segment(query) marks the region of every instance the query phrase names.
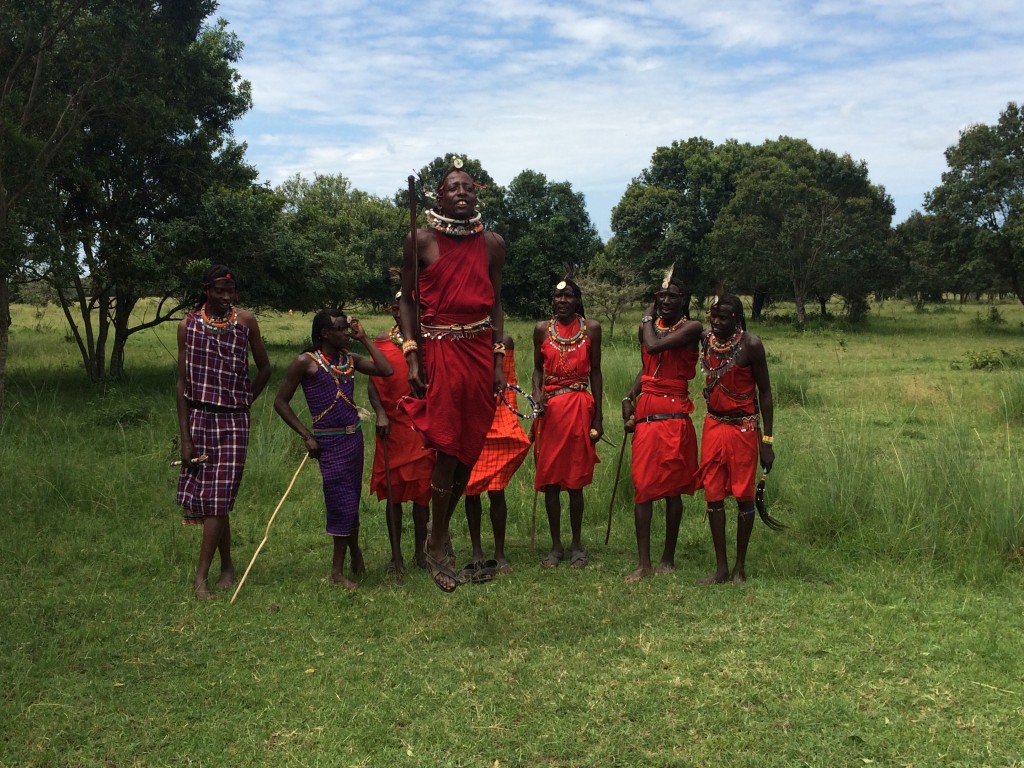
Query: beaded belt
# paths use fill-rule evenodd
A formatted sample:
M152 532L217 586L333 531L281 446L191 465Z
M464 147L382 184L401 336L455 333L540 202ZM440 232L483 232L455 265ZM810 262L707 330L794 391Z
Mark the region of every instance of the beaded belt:
M350 435L356 433L360 427L360 421L356 423L339 427L323 428L313 428L313 435L319 437L325 437L343 435Z
M558 396L574 392L579 392L586 391L588 387L586 383L579 382L557 389L545 393L545 397L548 399Z
M741 427L741 432L753 431L757 431L760 425L758 414L736 415L731 416L722 414L717 414L709 410L706 415L713 420L723 424L737 426Z
M432 325L421 323L421 333L424 338L434 339L449 338L454 340L473 337L492 330L491 319L489 316L481 320L470 324Z
M638 425L644 423L675 419L690 419L690 415L683 413L664 413L660 414L655 414L635 420L635 424Z

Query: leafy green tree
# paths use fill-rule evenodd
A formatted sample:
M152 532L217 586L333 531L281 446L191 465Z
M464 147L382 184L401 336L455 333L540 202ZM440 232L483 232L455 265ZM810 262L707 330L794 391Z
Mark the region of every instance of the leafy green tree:
M797 322L806 322L806 302L839 293L845 300L848 314L856 318L867 309L866 296L883 282L882 269L889 269L886 246L894 207L882 188L870 183L865 164L826 150L816 150L806 141L786 137L766 142L754 150L736 178L736 192L716 220L710 240L713 251L712 265L718 278L727 282L733 291L760 291L792 297L796 305Z
M578 277L578 281L585 298L585 306L588 316L608 319L608 336L614 335L616 323L621 314L632 307L644 297L647 288L646 281L641 279L641 275L625 260L609 255L615 246L614 238L594 258Z
M570 269L584 269L601 247L601 242L586 210L584 196L573 191L570 182L550 182L543 173L525 169L513 179L505 194L504 203L496 229L505 238L507 253L503 282L503 303L508 313L525 317L535 317L549 312L551 287Z
M191 286L182 283L195 254L180 243L157 238L182 229L173 225L178 220L202 221L194 214L213 189L251 188L256 172L244 162L243 149L230 141L231 123L245 113L251 104L248 86L233 68L242 46L222 22L209 28L202 23L214 5L204 0L181 0L167 5L133 5L121 9L118 26L108 32L121 40L125 62L92 88L85 101L89 108L72 161L54 176L53 184L64 204L62 217L55 224L59 246L46 254L48 262L35 261L35 268L56 285L91 381L122 374L127 340L133 333L174 318ZM162 296L158 315L133 325L132 312L142 297ZM107 340L113 330L108 370L106 366Z
M945 154L949 170L942 175L942 183L926 196L925 206L928 211L944 216L974 231L969 253L987 261L997 279L1001 281L1024 303L1024 108L1011 101L994 126L979 124L963 130L957 144L948 148Z
M285 220L305 257L305 279L311 281L307 300L294 304L294 308L311 309L330 305L344 306L359 298L381 308L389 304L396 289L390 276L391 271L401 266L401 244L408 227L407 213L393 203L353 188L344 176L315 175L311 182L297 175L278 187L285 201Z
M668 268L674 265L677 274L683 278L696 296L714 292L713 276L705 269L709 256L707 239L721 211L733 196L736 174L744 163L749 147L733 141L717 146L707 138L694 137L655 149L650 165L633 180L612 212L612 226L617 244L617 257L627 262L647 280L653 282Z

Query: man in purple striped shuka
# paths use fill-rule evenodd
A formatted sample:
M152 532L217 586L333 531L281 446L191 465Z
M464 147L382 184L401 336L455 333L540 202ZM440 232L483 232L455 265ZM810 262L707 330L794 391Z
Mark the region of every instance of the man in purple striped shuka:
M183 523L203 526L199 559L193 587L197 600L211 599L208 576L215 551L220 553L221 569L217 587L228 588L234 583L229 515L233 508L243 472L249 433L249 406L267 385L272 370L257 321L252 313L232 306L237 293L236 276L226 267L217 264L206 271L202 281L203 298L178 326L178 375L176 394L182 467L177 490L177 504L183 508ZM249 379L249 350L258 369L254 382Z

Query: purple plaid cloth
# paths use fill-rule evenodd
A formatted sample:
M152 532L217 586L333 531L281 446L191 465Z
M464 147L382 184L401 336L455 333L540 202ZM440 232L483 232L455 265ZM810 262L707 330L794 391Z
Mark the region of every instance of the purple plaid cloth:
M323 414L314 424L314 433L320 446L319 466L322 475L326 514L326 533L333 536L350 536L359 529L359 505L364 456L363 434L358 429L353 434L321 435L316 431L358 424L359 418L353 406L354 382L351 375L338 378L319 365L314 375L304 377L301 384L310 412L314 417ZM344 397L338 397L339 388Z
M248 444L250 416L248 412L215 413L192 409L189 413L189 427L197 455L208 455L208 461L195 467L183 467L179 476L176 504L184 508L183 524L201 523L204 516L223 516L229 514L233 508L242 477Z
M229 332L220 335L207 332L202 325L199 311L193 311L186 318L185 368L185 396L188 401L205 403L222 407L243 409L250 406L253 399L249 371L248 346L249 328L239 323Z

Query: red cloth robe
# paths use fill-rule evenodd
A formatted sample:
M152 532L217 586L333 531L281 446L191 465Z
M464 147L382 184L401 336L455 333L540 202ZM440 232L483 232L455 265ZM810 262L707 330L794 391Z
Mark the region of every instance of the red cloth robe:
M642 361L641 392L636 404L635 415L637 420L658 414L686 414L687 418L679 418L637 423L632 442L632 475L634 486L634 501L638 503L684 494L693 495L695 488L695 475L698 469L696 432L689 416L695 409L689 394L689 381L695 377L698 351L681 348L670 349L652 356L641 346Z
M706 415L702 432L701 461L697 479L698 488L703 488L706 502L718 502L731 495L739 501L753 501L759 457L759 431L753 418L745 425L724 424ZM734 366L724 373L708 397L708 409L716 413L747 414L753 417L756 412L755 401L756 385L751 367Z
M383 408L390 422L390 432L387 439L388 459L391 476L392 503L403 503L409 501L428 506L430 499L430 484L435 461L435 453L424 448L422 440L413 427L411 418L399 405L402 400L410 395L407 363L399 347L388 339L379 343L378 348L391 364L395 372L389 377L375 377L373 381ZM370 487L380 501L387 499L387 480L385 472L383 439L377 435Z
M494 414L494 418L486 437L484 447L473 469L465 491L467 496L479 495L484 492L504 490L512 476L523 462L530 449L531 444L515 414L499 399ZM514 350L508 349L503 360L503 370L506 382L513 385L517 384L514 355ZM514 391L508 391L505 396L513 407L518 407Z
M556 395L546 400L544 415L537 421L535 429L536 451L535 489L540 490L549 485L555 485L564 490L581 489L592 482L594 467L599 461L594 443L590 440L589 433L596 410L594 399L590 392L584 389ZM542 342L541 351L543 359L543 389L546 394L570 387L589 384L591 342L585 335L575 347L564 351L549 337ZM572 336L578 327L573 320L568 327L556 322L556 330L564 339Z
M427 381L427 391L424 399L406 399L402 404L422 438L425 447L456 458L462 465L473 466L481 451L494 415L494 363L492 330L488 328L472 336L429 338L425 335L421 342L421 353ZM489 274L489 264L484 233L460 237L435 233L439 259L419 272L421 323L429 325L473 324L486 319L493 308L494 294Z

